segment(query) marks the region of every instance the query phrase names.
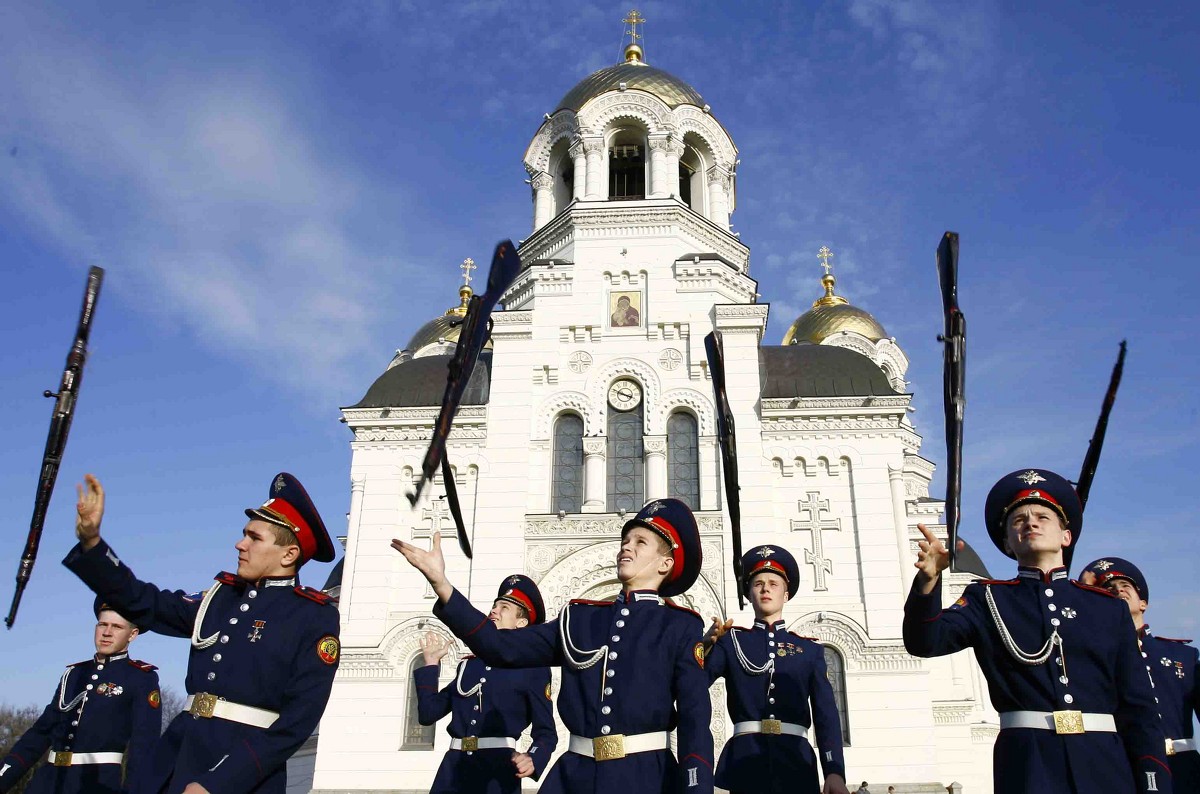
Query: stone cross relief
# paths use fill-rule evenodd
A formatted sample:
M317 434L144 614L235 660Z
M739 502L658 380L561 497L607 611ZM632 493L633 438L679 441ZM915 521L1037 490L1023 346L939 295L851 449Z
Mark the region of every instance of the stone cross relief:
M791 531L810 531L812 535L812 548L804 551L804 562L813 566L814 591L828 591L827 575L832 578L832 560L826 557L823 542L822 530L840 531L840 519L827 519L822 522L820 514L829 512L829 501L820 499L820 491L808 491L805 499L797 503L800 514L804 520L792 520Z
M415 527L412 534L413 540L427 540L431 549L433 536L435 532L440 534L443 540L448 537L452 538L456 537L456 529L450 515L445 494L439 497L431 499L427 505L422 511L422 520L428 522L428 526ZM425 597L429 598L435 595L431 587L427 582L425 590Z

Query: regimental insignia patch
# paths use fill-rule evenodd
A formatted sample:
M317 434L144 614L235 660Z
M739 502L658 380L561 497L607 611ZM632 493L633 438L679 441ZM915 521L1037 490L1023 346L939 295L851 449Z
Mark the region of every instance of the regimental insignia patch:
M547 700L552 700L552 684L547 682L545 689L545 696Z
M703 642L697 642L694 647L693 652L694 657L700 668L704 669L705 657Z
M328 665L334 665L338 660L340 649L340 644L338 639L331 635L326 635L319 640L317 647L317 653L322 662Z
M161 704L161 695L159 690L155 688L148 696L147 700L151 708L156 709L160 708Z
M968 602L965 597L961 597L955 601L951 608L957 608L961 607L966 606Z

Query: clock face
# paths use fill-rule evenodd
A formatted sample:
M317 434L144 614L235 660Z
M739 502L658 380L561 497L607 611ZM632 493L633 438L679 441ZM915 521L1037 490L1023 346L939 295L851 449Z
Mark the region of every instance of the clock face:
M608 399L611 406L615 409L621 411L630 411L638 406L642 398L642 391L640 385L634 381L622 379L613 383L608 392Z

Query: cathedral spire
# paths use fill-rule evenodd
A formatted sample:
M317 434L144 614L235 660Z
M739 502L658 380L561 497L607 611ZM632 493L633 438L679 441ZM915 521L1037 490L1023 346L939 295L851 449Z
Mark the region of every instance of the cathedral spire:
M834 294L834 288L836 280L831 271L832 267L828 261L834 256L832 251L826 246L822 246L818 253L818 257L821 261L821 266L825 272L821 282L825 290L824 296L814 301L813 307L824 306L844 305L848 304L848 299Z
M623 56L625 63L636 65L645 65L644 47L638 42L644 39L644 33L639 33L639 26L644 25L646 18L642 17L637 9L631 9L627 16L622 20L625 25L622 37L624 46ZM624 44L625 37L629 38L629 44Z

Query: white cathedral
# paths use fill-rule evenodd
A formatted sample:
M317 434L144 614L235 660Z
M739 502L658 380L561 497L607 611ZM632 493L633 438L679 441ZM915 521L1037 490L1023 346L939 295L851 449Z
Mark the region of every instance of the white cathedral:
M426 792L450 741L444 727L417 724L412 671L423 664L417 641L426 630L446 631L431 614L434 594L388 543L393 536L423 542L441 532L450 578L479 608L488 609L503 576L524 571L539 583L551 619L570 598L610 598L616 594L615 557L622 521L650 498L676 496L694 508L703 537L704 566L698 582L678 601L706 617L721 615L747 626L754 615L739 611L704 335L716 327L724 336L729 398L737 426L744 549L770 542L790 549L802 566L801 590L784 612L792 630L824 642L831 681L842 713L848 784L902 792L991 792L992 746L999 722L970 651L930 661L908 656L901 641L902 608L913 576L918 522L939 526L943 502L928 496L934 465L920 455L921 439L912 421L904 352L872 316L837 294L828 266L813 307L793 322L779 346L764 338L770 305L759 302L748 247L729 229L736 202L737 147L698 92L681 79L646 64L635 38L620 64L595 72L568 91L537 131L523 156L533 194L533 233L519 246L524 268L501 302L489 345L472 376L447 446L475 553L473 562L458 553L440 479L415 510L408 503L438 410L470 285L460 288L460 304L425 324L342 419L352 431L351 498L344 558L330 584L341 596L343 657L317 740L313 792ZM721 681L711 691L717 753L732 730ZM946 576L944 602L951 603L974 576ZM451 681L461 644L441 664L442 685ZM968 549L959 566L986 574L977 556Z

